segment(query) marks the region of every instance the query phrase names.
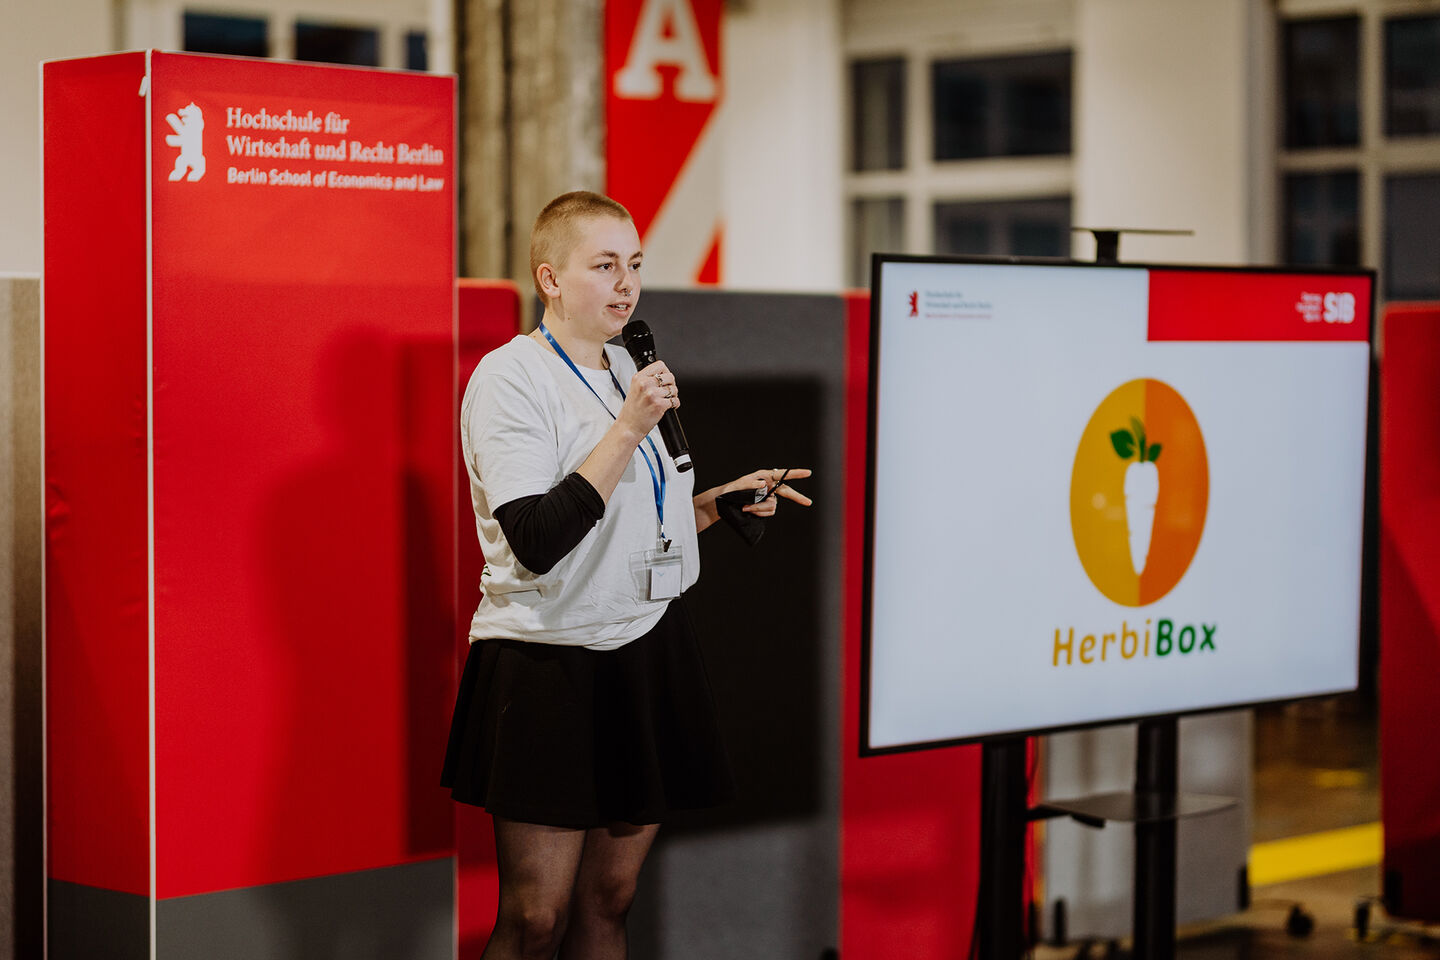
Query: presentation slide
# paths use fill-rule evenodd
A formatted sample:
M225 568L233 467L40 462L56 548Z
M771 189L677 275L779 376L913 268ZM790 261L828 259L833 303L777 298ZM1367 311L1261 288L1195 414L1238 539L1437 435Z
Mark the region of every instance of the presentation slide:
M877 261L872 308L872 428L866 640L868 710L862 737L868 750L897 749L1352 690L1357 683L1372 275L882 259Z

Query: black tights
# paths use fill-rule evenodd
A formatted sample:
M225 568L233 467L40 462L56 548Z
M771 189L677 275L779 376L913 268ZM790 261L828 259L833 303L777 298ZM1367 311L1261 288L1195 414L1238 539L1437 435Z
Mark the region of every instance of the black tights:
M642 866L659 826L617 824L583 831L494 818L500 890L496 924L481 960L553 960L558 952L560 960L624 960L627 954L625 923Z

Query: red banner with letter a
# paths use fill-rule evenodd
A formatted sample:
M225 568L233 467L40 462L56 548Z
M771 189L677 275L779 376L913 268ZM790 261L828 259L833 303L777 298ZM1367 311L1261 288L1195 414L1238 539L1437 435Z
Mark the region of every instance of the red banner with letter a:
M607 193L630 209L645 248L647 280L663 284L718 283L721 278L720 249L721 238L719 105L721 100L720 51L722 0L610 0L605 13L607 100Z

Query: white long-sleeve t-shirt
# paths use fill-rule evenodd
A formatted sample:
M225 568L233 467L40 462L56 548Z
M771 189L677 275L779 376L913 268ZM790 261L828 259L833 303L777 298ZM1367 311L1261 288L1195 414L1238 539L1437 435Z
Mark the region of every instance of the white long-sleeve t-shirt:
M667 556L680 552L682 591L693 585L699 574L698 542L693 507L694 472L678 473L656 429L638 446L596 526L546 574L534 574L517 561L494 514L494 509L519 498L545 493L582 464L614 422L624 400L607 372L578 367L595 393L558 356L529 336L518 336L482 359L468 383L461 406L461 440L478 534L486 564L480 587L484 594L471 621L470 639L506 638L608 650L643 636L662 617L669 600L649 600L645 555L658 548L659 528L651 467L665 470L664 531L671 543ZM616 380L627 391L636 366L623 349L606 344L605 352Z

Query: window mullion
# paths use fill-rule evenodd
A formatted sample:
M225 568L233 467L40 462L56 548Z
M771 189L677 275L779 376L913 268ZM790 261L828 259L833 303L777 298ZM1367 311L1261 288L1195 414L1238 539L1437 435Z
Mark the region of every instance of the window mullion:
M1275 264L1281 261L1281 219L1278 215L1280 200L1278 168L1282 144L1281 128L1283 107L1280 89L1282 68L1278 51L1279 36L1278 21L1272 11L1252 4L1249 17L1251 40L1247 60L1249 82L1256 95L1251 98L1247 127L1252 148L1247 169L1250 180L1248 192L1248 225L1249 259L1254 262Z
M1366 4L1361 12L1360 100L1361 116L1360 199L1360 260L1362 264L1373 267L1383 274L1384 262L1384 116L1384 25L1381 11L1373 4Z
M905 193L905 232L907 253L920 254L930 252L933 245L933 221L932 200L926 185L933 171L933 113L930 83L931 59L928 55L914 53L906 59L910 95L907 99L906 175L909 183Z
M1398 140L1388 140L1382 143L1378 152L1380 166L1386 174L1432 172L1440 167L1440 137L1428 137L1426 138L1406 138Z
M1363 148L1351 147L1339 148L1323 148L1283 152L1279 155L1278 164L1281 173L1304 172L1325 172L1343 169L1358 169L1364 166L1367 157Z
M274 14L270 20L270 34L271 56L277 59L294 60L296 51L296 38L297 18L292 10Z

